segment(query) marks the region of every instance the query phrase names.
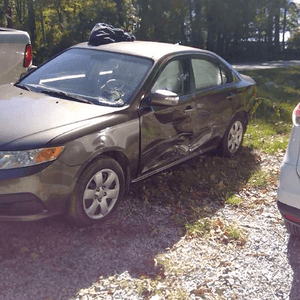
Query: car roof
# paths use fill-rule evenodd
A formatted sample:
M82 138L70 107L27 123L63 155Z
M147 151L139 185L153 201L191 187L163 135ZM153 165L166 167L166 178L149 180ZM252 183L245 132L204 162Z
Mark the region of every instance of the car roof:
M72 47L79 48L77 47L99 50L115 52L133 55L140 56L153 59L153 60L157 60L169 54L180 53L212 53L206 50L202 50L191 47L174 44L165 43L148 41L122 41L124 42L119 42L101 45L99 46L92 46L87 43L81 43Z

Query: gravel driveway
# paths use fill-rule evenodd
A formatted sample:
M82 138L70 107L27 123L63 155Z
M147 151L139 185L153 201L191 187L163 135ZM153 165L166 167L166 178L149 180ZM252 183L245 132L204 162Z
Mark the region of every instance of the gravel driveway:
M227 204L218 207L213 195L209 195L204 202L208 205L207 214L216 225L209 235L188 236L176 218L180 214L172 206L164 205L160 202L151 202L143 201L133 191L123 202L113 222L87 228L74 227L59 217L30 223L1 222L0 231L0 299L6 300L111 299L239 299L243 300L266 299L300 299L300 254L300 240L289 236L286 232L282 219L276 207L276 181L263 188L243 187L237 195L243 199L242 205L234 206ZM261 167L278 173L282 155L278 157L259 153L258 157ZM244 236L236 241L227 241L221 228L233 225L243 231Z

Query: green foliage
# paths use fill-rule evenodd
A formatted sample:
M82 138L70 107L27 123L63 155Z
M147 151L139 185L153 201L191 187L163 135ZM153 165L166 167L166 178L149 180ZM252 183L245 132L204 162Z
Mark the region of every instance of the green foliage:
M288 0L276 1L263 0L258 2L254 0L243 1L239 0L145 0L9 0L5 0L0 6L0 25L6 27L10 21L15 28L26 30L30 33L34 46L35 54L35 64L39 64L51 56L71 45L87 40L90 31L97 22L105 22L132 32L141 40L154 40L174 43L179 42L201 48L205 48L214 51L232 61L241 60L274 58L279 55L279 31L292 31L297 29L297 17L299 10L297 5L288 4ZM298 47L296 34L292 43L293 47ZM8 3L12 9L12 17L7 13Z
M289 49L300 49L300 30L297 30L294 34L289 40L289 41L288 45Z

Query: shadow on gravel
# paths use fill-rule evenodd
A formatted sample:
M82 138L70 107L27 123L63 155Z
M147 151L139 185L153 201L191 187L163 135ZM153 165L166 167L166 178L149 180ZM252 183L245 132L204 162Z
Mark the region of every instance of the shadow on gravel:
M89 287L100 278L106 279L113 275L122 273L126 271L133 277L164 278L164 267L155 263L155 255L164 252L166 248L171 247L185 234L185 224L191 224L205 216L213 216L215 212L225 204L226 197L240 189L259 166L258 157L248 148L244 148L241 154L231 160L211 155L200 157L194 159L132 186L130 193L121 204L118 211L112 220L104 224L86 228L78 228L64 221L62 217L26 223L0 222L0 299L11 300L43 300L74 299L78 290Z
M250 148L244 147L241 153L233 158L224 158L212 154L195 158L177 166L167 171L151 177L132 186L131 191L135 197L139 197L150 203L158 203L162 206L168 206L177 212L177 221L182 225L196 221L201 217L211 216L225 204L227 198L239 191L246 184L253 173L259 169L260 165L259 156L253 153ZM179 219L182 215L182 220Z
M292 236L290 236L288 244L288 251L287 255L289 260L289 262L294 273L293 278L292 285L289 298L291 300L299 300L300 296L300 254L299 256L300 250L300 239Z

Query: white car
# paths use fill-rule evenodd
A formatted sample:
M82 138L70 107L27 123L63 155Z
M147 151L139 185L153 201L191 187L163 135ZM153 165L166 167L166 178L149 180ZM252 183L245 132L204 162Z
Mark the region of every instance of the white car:
M293 126L289 143L284 159L281 166L281 170L278 191L278 208L282 215L285 221L286 227L290 234L296 236L300 236L300 159L299 161L300 155L299 147L300 139L300 102L295 108L293 112Z
M13 83L17 81L22 73L26 73L27 69L32 63L32 51L30 37L27 32L13 29L4 28L0 28L0 85L9 83Z

